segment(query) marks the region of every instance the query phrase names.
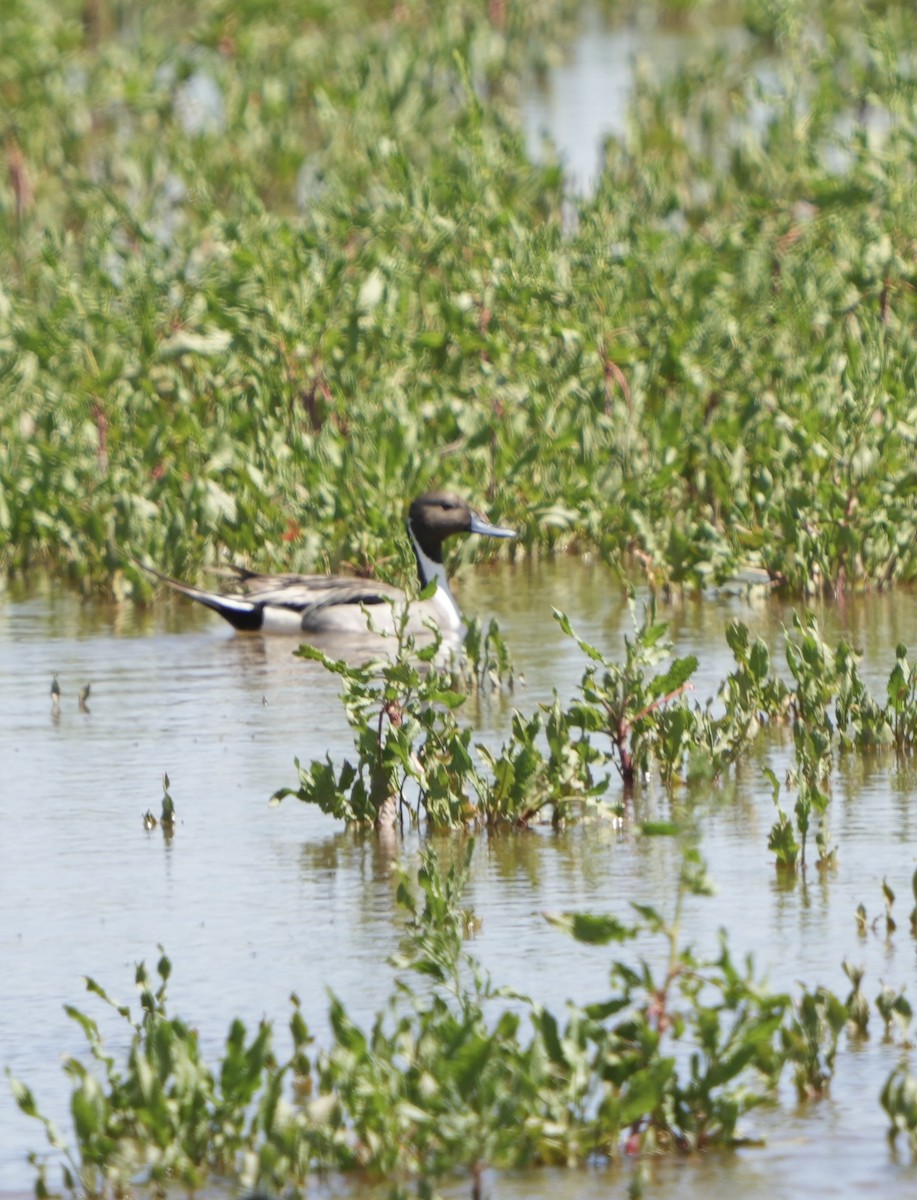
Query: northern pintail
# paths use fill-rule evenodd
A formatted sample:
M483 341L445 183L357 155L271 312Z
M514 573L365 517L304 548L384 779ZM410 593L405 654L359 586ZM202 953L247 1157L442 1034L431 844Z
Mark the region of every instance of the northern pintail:
M412 501L406 522L417 565L418 581L422 590L435 580L437 589L429 598L410 601L402 589L380 581L347 576L297 575L263 575L233 564L229 569L240 590L237 594L219 594L180 582L143 563L144 568L174 589L216 611L237 630L247 632L330 635L388 634L395 631L406 604L408 609L406 632L412 636L430 635L432 625L448 638L456 638L463 630L462 616L448 585L443 559L443 542L456 533L471 533L500 538L516 537L515 531L495 526L469 506L465 500L445 492L428 492Z

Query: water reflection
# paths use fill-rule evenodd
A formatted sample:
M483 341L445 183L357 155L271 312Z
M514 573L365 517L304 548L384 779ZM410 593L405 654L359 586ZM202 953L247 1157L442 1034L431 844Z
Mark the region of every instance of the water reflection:
M216 1056L231 1018L275 1020L281 1050L292 990L320 1044L327 1032L327 988L339 994L356 1020L369 1021L389 992L388 956L399 948L405 921L395 902L398 863L410 870L420 855L419 835L389 841L343 831L329 818L292 800L272 810L266 800L277 787L295 784L294 756L340 759L352 750L334 676L292 654L289 640L234 637L218 618L181 602L142 609L94 604L40 581L0 596L0 720L3 772L0 812L0 1059L34 1088L41 1108L67 1128L67 1100L59 1056L82 1050L79 1032L61 1011L65 1000L88 1010L124 1044L124 1032L81 993L81 977L89 973L121 1000L131 999L134 962L154 960L162 943L173 961L173 1005L199 1027L205 1054ZM780 730L740 763L733 777L697 797L697 813L717 895L688 903L683 933L702 952L713 950L724 925L736 956L750 951L776 987L822 983L846 995L843 958L865 964L867 993L911 979L914 952L908 933L915 768L888 755L844 756L832 780L831 833L840 850L836 869L796 879L777 875L765 843L775 812L764 766L783 776L792 750ZM583 1002L607 996L609 951L578 945L545 923L543 912L585 909L629 917L631 901L670 911L678 862L671 839L639 837L636 819L668 815L683 799L648 786L635 795L624 823L596 822L480 838L467 902L482 923L472 948L495 980L562 1012L568 997ZM829 1103L794 1113L791 1102L754 1123L771 1138L767 1149L708 1161L650 1164L654 1195L801 1195L831 1163L838 1195L857 1196L864 1181L902 1182L886 1148L877 1094L894 1055L876 1041L842 1060ZM617 655L632 624L620 583L597 563L565 561L464 571L455 583L466 611L497 619L527 685L510 698L490 697L469 713L485 739L504 739L513 704L527 712L557 692L569 699L586 664L551 616L552 605L566 610L579 633ZM733 665L723 634L729 620L742 619L780 655L792 609L776 600L717 595L661 608L679 653L699 656L697 699L704 701ZM914 595L898 592L817 609L827 639L843 633L864 647L864 674L882 691L896 644L914 628ZM31 1186L24 1153L42 1140L0 1088L0 1192ZM630 1166L606 1172L500 1178L499 1196L595 1193L628 1186ZM883 877L898 893L899 931L856 933L856 907L881 918ZM142 826L146 809L158 813L166 770L178 817L172 840ZM462 840L440 835L435 843L447 864L463 852ZM50 683L56 672L62 689L60 717L51 716ZM77 692L92 682L91 712L79 712Z

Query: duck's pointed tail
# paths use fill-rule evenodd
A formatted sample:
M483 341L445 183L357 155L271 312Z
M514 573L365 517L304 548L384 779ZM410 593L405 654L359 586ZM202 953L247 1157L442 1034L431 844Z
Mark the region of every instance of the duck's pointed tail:
M137 559L133 559L136 565L171 588L216 612L239 631L255 632L261 628L263 617L263 603L253 601L241 596L225 595L204 590L178 580Z

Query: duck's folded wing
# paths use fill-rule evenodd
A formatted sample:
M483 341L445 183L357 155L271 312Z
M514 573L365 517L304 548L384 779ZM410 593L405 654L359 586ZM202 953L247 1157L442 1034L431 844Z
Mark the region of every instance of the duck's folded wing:
M347 577L305 576L286 575L248 578L244 584L244 595L249 601L266 605L304 610L346 605L358 607L362 605L370 606L404 599L404 594L400 589L380 581Z

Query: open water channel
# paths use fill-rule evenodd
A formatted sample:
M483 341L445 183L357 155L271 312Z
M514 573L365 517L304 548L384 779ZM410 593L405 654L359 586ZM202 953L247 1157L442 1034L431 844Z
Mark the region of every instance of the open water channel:
M172 959L171 1006L198 1027L207 1057L215 1058L232 1017L274 1020L280 1049L293 990L320 1046L327 1029L327 989L337 992L353 1016L365 1023L383 1005L401 932L392 850L293 800L269 809L268 795L295 780L293 757L343 756L351 748L334 681L317 665L293 658L291 641L234 635L218 618L177 597L144 610L84 602L48 582L0 594L0 1061L33 1088L42 1110L68 1128L63 1055L83 1051L82 1037L61 1006L72 1002L107 1023L105 1009L83 992L82 977L90 974L121 1001L133 1001L134 963L155 963L160 943ZM775 745L748 760L735 782L710 792L702 843L718 893L690 903L683 935L701 951L713 951L722 926L736 955L749 951L775 987L825 984L845 996L844 957L867 966L867 994L874 998L882 980L914 989L915 944L907 929L917 821L917 777L890 757L846 762L833 779L832 828L840 863L830 875L781 882L765 844L774 813L763 765L783 770L786 753ZM483 923L473 950L496 980L532 995L561 1015L567 997L583 1002L607 996L607 951L576 945L544 922L544 910L585 909L628 915L630 900L666 906L673 894L674 851L666 839L640 839L628 820L479 839L468 900ZM844 1043L829 1100L799 1108L789 1087L778 1109L757 1115L746 1130L767 1137L765 1147L651 1165L651 1194L662 1197L903 1195L917 1185L917 1173L888 1148L878 1090L901 1052L876 1035L858 1048ZM618 582L599 563L560 561L466 571L457 587L465 611L498 620L527 685L508 700L493 699L471 713L483 740L500 742L514 704L527 712L557 691L571 696L586 663L551 617L552 606L565 608L581 635L615 652L631 622ZM790 610L774 600L714 595L664 610L678 652L698 655L697 699L712 695L733 664L723 636L728 621L738 616L780 654ZM898 641L915 641L917 597L898 591L819 612L828 640L843 632L865 651L864 670L875 691L883 688ZM493 1197L624 1195L631 1167L598 1172L538 1173L490 1179ZM0 1196L9 1197L31 1187L26 1150L43 1148L43 1130L18 1112L5 1085L0 1088ZM893 937L857 935L854 913L861 901L873 917L882 913L881 881L886 877L899 896L899 929ZM171 840L142 824L146 809L158 813L164 771L168 771L179 823ZM49 688L55 672L63 690L60 716L52 715ZM398 848L404 862L416 862L418 838L411 834ZM91 682L89 712L79 711L78 691Z

